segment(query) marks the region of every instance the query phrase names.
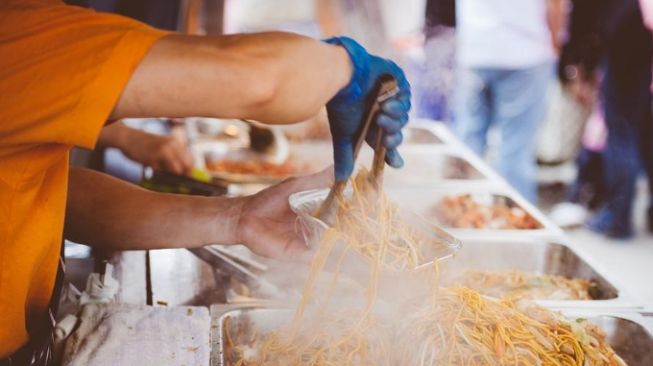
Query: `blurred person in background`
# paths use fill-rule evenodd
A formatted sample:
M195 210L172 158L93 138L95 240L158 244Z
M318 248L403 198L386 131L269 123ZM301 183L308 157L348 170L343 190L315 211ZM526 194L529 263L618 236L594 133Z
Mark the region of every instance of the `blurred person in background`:
M576 227L584 224L592 211L598 209L606 201L603 154L607 137L604 112L604 97L598 93L599 81L598 71L601 60L601 40L602 14L606 1L572 0L567 30L567 36L561 51L558 67L558 76L565 90L582 106L592 107L592 113L585 126L576 162L577 174L575 180L569 188L564 201L555 205L549 215L557 225L564 227Z
M500 136L496 166L498 172L524 196L533 203L537 201L535 143L538 124L543 120L546 109L546 92L553 75L553 65L559 45L559 35L563 20L563 0L456 0L457 61L456 84L455 129L460 138L476 153L482 156L486 153L488 131L494 124L498 128Z
M586 221L592 210L596 210L605 202L606 196L604 180L603 152L605 148L605 142L607 138L607 131L603 111L603 102L601 101L594 106L592 113L584 127L584 131L581 141L581 147L576 160L576 178L568 190L564 201L554 205L550 213L550 217L556 225L565 228L581 227Z
M613 238L623 239L633 236L632 210L636 191L636 181L642 169L648 173L649 189L653 189L653 126L651 111L651 59L653 52L651 32L645 25L644 20L652 16L642 12L651 6L640 7L639 0L574 0L569 40L563 53L560 68L560 79L572 85L577 82L596 83L598 71L602 74L600 85L603 103L602 107L608 134L602 157L604 167L603 182L605 186L605 202L586 225L592 230ZM653 232L653 204L648 208L648 226Z
M275 1L259 0L225 0L225 30L226 34L235 33L246 33L277 30L296 33L315 38L326 37L340 34L344 34L340 11L339 0L279 0Z
M414 83L416 103L416 116L441 121L451 121L451 97L453 92L454 82L455 50L456 39L455 33L456 15L455 10L456 0L427 0L426 5L424 31L424 62Z

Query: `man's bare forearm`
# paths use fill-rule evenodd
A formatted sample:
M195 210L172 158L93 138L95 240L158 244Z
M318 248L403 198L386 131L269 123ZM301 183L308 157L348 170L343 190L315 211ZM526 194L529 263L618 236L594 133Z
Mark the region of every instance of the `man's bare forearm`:
M351 77L352 69L349 57L343 48L288 33L272 32L262 34L207 37L176 35L167 36L157 41L134 72L112 114L112 118L155 116L179 117L188 116L201 116L254 119L269 123L292 123L311 117L333 96L348 83Z
M197 247L214 243L232 244L238 242L237 229L241 207L241 199L213 198L166 194L151 192L100 173L85 169L73 168L70 172L70 178L66 217L65 235L67 239L97 247L116 250L168 248L175 247Z

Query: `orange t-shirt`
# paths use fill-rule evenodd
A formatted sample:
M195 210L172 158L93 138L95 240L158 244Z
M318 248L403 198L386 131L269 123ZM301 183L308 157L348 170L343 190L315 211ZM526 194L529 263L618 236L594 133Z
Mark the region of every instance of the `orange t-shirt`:
M167 33L130 19L114 15L102 14L76 7L66 6L59 0L0 0L0 358L9 356L28 341L29 324L43 321L52 294L62 239L68 176L68 153L72 146L93 148L101 128L110 114L132 72L154 42Z

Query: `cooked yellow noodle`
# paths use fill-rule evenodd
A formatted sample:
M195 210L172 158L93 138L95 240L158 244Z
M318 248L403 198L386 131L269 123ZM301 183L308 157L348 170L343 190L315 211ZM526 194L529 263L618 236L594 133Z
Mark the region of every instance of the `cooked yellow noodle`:
M408 225L400 220L395 205L381 192L376 192L363 172L352 180L353 194L340 200L335 225L323 234L298 306L291 322L268 334L253 336L241 328L226 324L227 357L237 366L261 366L266 365L359 366L490 365L575 365L580 366L603 365L626 365L606 342L599 329L586 322L569 322L559 315L528 302L513 299L495 300L487 298L468 288L440 288L438 266L430 266L428 273L411 271L425 261L425 241ZM341 269L338 264L331 286L324 292L316 291L317 279L325 269L337 243L345 243L346 249L363 256L369 263L369 277L362 306L332 306ZM380 277L383 271L407 272L417 282L426 283L428 288L411 299L380 299L379 294ZM392 305L390 313L377 310ZM246 347L253 347L253 354L246 354ZM340 254L339 263L346 254Z

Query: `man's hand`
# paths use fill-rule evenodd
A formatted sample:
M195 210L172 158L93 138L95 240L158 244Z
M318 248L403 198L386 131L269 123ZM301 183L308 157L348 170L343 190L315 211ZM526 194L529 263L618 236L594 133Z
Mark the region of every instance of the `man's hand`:
M237 232L237 236L241 242L257 254L269 257L286 260L308 262L311 256L309 250L300 234L296 230L297 215L291 210L288 200L289 196L293 193L306 190L327 187L332 183L333 169L328 169L318 173L302 177L291 178L277 185L268 188L252 196L245 197L242 206Z
M378 117L375 124L366 137L367 142L373 145L379 126L385 134L384 143L387 149L386 162L393 167L397 168L403 166L403 161L397 151L398 145L402 142L403 138L401 131L408 121L408 115L411 105L411 93L410 86L402 70L392 61L368 54L362 46L348 37L329 38L326 42L344 47L347 51L353 64L354 72L350 83L328 102L327 108L333 140L335 165L335 176L338 181L346 180L353 173L353 144L368 105L376 96L371 94L375 92L379 78L387 74L393 77L397 82L400 93L382 103L381 112Z
M311 255L303 239L296 231L296 217L288 203L289 196L295 192L329 186L332 182L333 173L332 169L308 176L292 178L251 196L234 198L192 196L152 192L95 171L73 168L70 173L70 180L67 205L65 237L76 242L111 250L124 250L170 248L194 248L212 244L244 244L257 254L282 260L309 262Z
M105 127L100 134L99 145L107 147L114 147L120 149L126 156L135 161L158 170L163 170L181 175L189 173L193 167L193 160L192 155L188 150L186 144L177 137L173 136L164 136L152 134L131 128L119 122L115 124Z

